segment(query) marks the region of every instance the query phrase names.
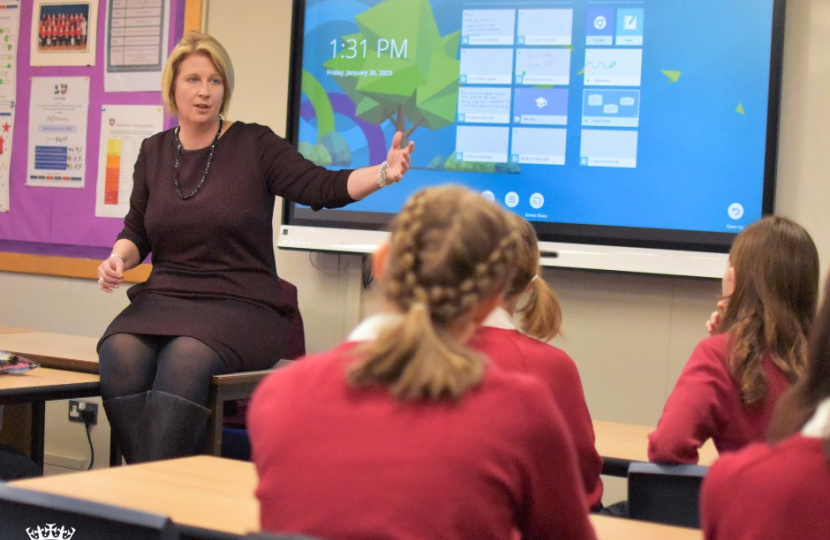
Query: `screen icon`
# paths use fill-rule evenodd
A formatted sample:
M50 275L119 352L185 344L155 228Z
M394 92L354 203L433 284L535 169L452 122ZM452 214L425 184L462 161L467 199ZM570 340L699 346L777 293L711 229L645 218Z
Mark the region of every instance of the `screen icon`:
M743 217L744 213L744 207L739 203L732 203L728 208L728 214L730 218L734 220L738 220Z
M531 207L535 209L540 209L544 204L544 196L540 193L537 192L532 194L529 200Z

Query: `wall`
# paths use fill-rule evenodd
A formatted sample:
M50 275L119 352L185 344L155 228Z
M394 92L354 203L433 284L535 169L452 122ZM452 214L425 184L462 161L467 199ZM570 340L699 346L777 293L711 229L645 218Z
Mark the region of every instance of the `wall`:
M544 276L559 292L565 315L565 337L556 340L578 363L592 414L596 419L654 425L663 404L695 343L705 336L704 323L717 298L720 285L716 281L548 269ZM826 124L830 116L830 106L823 93L830 85L830 42L823 38L830 33L830 3L826 0L791 1L787 15L784 81L779 155L778 212L801 221L816 238L825 271L830 261L830 220L826 218L830 187L826 181ZM224 43L234 60L237 82L230 118L270 125L277 133L284 135L291 0L210 0L206 17L207 29ZM0 273L0 288L4 300L0 305L0 323L84 335L99 336L109 321L127 302L122 290L110 296L99 292L93 281ZM317 351L335 344L370 306L360 288L360 257L278 251L277 262L281 275L299 287L301 308L306 324L308 350ZM57 408L48 426L47 452L84 456L88 450L80 425L66 423L66 405ZM624 494L613 485L606 503ZM104 455L107 449L96 444L96 454Z

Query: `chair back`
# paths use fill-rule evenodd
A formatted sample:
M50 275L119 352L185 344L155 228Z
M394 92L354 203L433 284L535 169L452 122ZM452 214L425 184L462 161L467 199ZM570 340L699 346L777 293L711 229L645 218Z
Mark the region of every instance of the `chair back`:
M629 518L672 525L699 528L700 524L699 513L699 494L703 479L708 471L708 467L696 465L664 465L652 463L637 463L630 464L628 472L628 514Z
M94 502L4 485L0 485L0 523L2 523L3 537L26 538L33 540L71 540L74 535L83 540L178 540L179 536L169 518L160 515Z

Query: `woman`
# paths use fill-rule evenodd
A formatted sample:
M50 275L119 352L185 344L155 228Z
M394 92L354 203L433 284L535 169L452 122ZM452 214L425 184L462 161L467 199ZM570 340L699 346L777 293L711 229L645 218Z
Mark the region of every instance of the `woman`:
M717 324L716 334L700 342L692 354L667 402L657 427L649 436L649 461L664 463L697 463L699 447L711 437L720 453L739 450L751 442L764 440L773 409L780 396L800 377L806 363L806 339L813 321L817 304L819 265L816 247L807 231L791 220L777 216L770 216L750 225L735 238L722 284L723 299L726 305L723 317Z
M275 265L272 224L275 195L317 208L342 206L369 195L387 183L399 181L408 168L413 142L401 148L401 133L396 134L386 162L379 166L331 172L306 160L283 139L261 125L225 121L221 116L228 108L233 88L233 69L226 51L213 37L193 32L185 36L170 55L163 74L164 102L170 112L178 116L180 126L144 140L137 160L129 212L111 254L98 268L100 288L107 293L120 286L124 271L138 265L149 253L153 254L153 272L147 281L128 290L131 304L113 321L98 344L103 402L117 441L128 463L187 455L197 451L209 414L206 404L211 376L235 371L268 368L282 355L285 332L294 312L288 300L281 295Z
M484 322L471 343L473 347L488 355L496 365L504 369L529 373L540 378L550 388L555 402L562 412L575 445L580 472L590 508L600 510L603 487L601 478L602 460L595 447L595 439L592 422L585 398L579 373L573 360L564 351L544 342L559 335L562 317L560 304L553 291L541 276L540 254L535 230L523 217L510 213L510 221L519 237L518 254L514 274L509 284L503 301ZM514 325L513 319L517 312L520 316L521 333ZM528 300L519 308L520 297L526 293Z
M804 540L825 540L830 530L830 439L830 279L825 284L824 301L809 341L809 361L803 378L779 402L773 417L768 444L754 444L742 451L719 459L711 468L703 484L701 496L702 528L708 540L769 540L785 538Z
M474 192L456 185L424 189L410 198L393 223L391 241L376 253L373 269L382 286L385 311L364 321L340 346L273 373L257 389L250 404L248 423L254 461L259 475L260 522L264 530L307 534L331 540L382 538L393 540L428 538L483 540L512 538L559 539L594 538L567 428L545 385L536 378L489 367L484 356L465 346L483 319L499 304L515 261L516 241L503 210Z

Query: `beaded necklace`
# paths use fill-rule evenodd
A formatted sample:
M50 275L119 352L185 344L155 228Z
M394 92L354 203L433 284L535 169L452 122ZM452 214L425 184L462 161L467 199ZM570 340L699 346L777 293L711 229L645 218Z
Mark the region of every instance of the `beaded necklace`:
M186 200L195 196L202 187L208 175L217 142L222 132L223 120L219 115L219 126L215 137L211 146L205 170L200 181L194 190L187 195L182 194L179 184L179 169L181 158L182 145L179 138L180 126L177 126L174 133L176 148L176 156L174 168L174 185L176 193L182 200Z

